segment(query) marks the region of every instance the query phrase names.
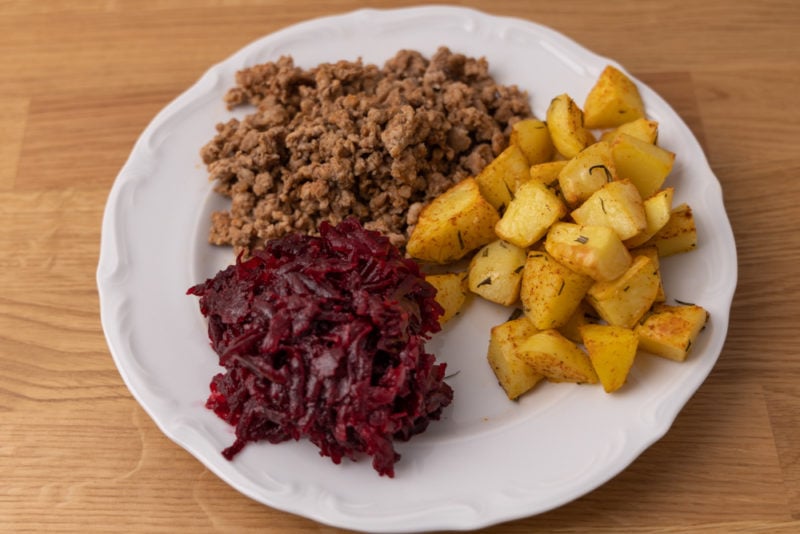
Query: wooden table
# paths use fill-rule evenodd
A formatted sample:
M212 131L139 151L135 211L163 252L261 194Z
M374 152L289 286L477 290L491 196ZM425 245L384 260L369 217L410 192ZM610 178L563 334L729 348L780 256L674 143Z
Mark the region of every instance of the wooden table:
M0 3L0 324L0 532L105 530L114 532L247 531L291 533L340 531L257 504L226 485L186 452L164 437L127 391L111 359L101 330L95 279L102 213L109 188L140 132L163 106L195 81L209 67L260 36L308 18L356 9L357 3L236 0L10 1ZM669 0L605 1L497 0L463 3L495 14L518 16L553 27L598 53L614 58L666 98L697 134L722 185L739 250L739 285L733 305L729 336L716 368L677 419L672 429L618 477L582 498L550 513L491 528L485 532L579 531L740 532L800 532L800 351L792 334L800 322L800 144L800 36L800 3L790 0ZM407 2L374 1L376 7L411 5Z

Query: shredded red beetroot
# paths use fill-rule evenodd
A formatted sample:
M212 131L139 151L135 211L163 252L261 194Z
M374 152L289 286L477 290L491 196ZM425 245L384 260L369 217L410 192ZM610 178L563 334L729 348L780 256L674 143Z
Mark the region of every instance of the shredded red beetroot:
M443 381L446 365L424 350L424 342L440 328L438 318L443 311L434 299L435 289L425 281L416 263L407 259L380 234L366 230L352 218L334 226L322 223L319 238L296 233L269 242L264 250L219 272L216 276L187 290L200 298L200 310L208 319L208 331L212 346L226 370L213 378L206 406L236 428L236 441L222 452L230 460L249 442L264 440L274 443L306 437L337 465L344 456L355 461L362 452L373 457L372 466L382 475L394 476L394 464L400 457L393 447L393 440L406 440L425 429L452 400L453 390Z

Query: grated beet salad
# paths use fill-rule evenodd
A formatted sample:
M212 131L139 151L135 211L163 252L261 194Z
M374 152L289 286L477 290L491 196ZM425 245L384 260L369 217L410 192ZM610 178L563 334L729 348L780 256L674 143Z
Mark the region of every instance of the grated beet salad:
M362 453L373 457L372 466L382 475L394 476L394 464L400 457L393 447L393 440L406 440L425 429L452 400L453 390L443 381L446 365L425 351L424 342L440 329L438 318L443 311L434 299L435 289L425 281L416 263L403 257L387 238L365 229L352 218L333 226L323 222L319 238L296 233L268 242L264 250L254 251L251 259L242 259L187 292L200 297L200 310L208 319L209 339L225 371L214 376L206 406L236 428L236 441L222 452L230 460L249 442L264 440L274 443L306 437L336 464L344 457L354 460Z

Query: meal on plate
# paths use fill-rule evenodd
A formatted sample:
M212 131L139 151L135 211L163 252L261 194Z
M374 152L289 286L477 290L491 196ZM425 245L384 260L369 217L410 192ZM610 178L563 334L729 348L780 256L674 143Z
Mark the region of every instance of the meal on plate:
M234 247L237 262L192 289L208 322L208 334L224 371L213 378L207 406L236 428L236 441L222 453L230 459L249 442L307 438L335 462L368 454L379 474L393 476L398 455L392 444L423 431L451 402L454 392L444 380L445 365L426 352L423 344L476 295L514 310L507 322L491 327L487 361L509 399L517 399L541 381L599 383L610 394L624 385L639 350L683 362L709 316L699 304L668 304L658 258L695 249L698 238L690 205L673 205L674 189L667 182L676 155L657 144L658 123L649 119L635 83L612 65L603 71L581 107L566 93L553 97L543 121L532 116L525 91L493 81L486 62L441 48L428 60L416 51L401 51L381 68L347 60L302 70L288 57L240 71L226 98L228 105L252 104L254 112L221 125L202 153L217 192L232 198L231 209L213 214L210 242ZM422 274L429 264L440 266L436 274Z

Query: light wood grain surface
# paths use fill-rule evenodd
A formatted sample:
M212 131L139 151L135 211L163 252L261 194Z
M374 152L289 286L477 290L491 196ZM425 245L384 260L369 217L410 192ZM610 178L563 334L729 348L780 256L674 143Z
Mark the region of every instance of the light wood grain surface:
M158 111L211 66L260 36L311 17L348 11L360 6L357 2L224 0L74 1L24 1L0 0L0 478L0 532L80 531L333 533L341 531L255 503L232 489L162 435L126 389L112 361L101 330L95 278L102 212L111 184L139 134ZM548 25L598 53L614 58L670 101L700 139L723 190L739 253L739 283L732 310L729 336L715 370L678 417L669 433L608 484L552 512L487 529L491 533L604 531L667 532L800 532L800 354L795 336L800 317L800 105L800 2L789 0L603 0L496 0L462 3L494 14L517 16ZM397 7L412 3L376 1L374 7Z

